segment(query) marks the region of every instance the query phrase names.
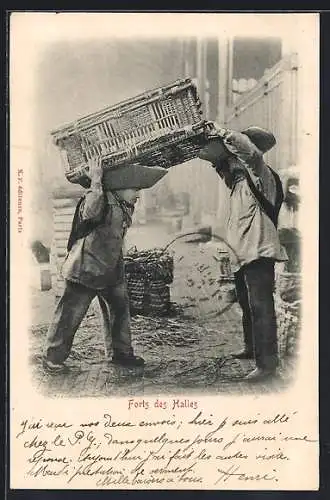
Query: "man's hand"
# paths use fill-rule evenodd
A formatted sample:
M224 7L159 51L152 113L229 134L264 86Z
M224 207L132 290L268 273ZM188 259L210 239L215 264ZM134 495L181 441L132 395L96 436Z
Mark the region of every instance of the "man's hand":
M101 156L97 156L90 159L89 158L88 165L88 174L91 179L92 184L95 185L101 184L102 180L103 173L102 164L102 160Z
M220 126L218 123L212 121L208 121L206 124L207 128L207 134L209 138L213 137L217 137L224 138L228 134L229 130Z
M249 138L248 136L240 132L229 130L228 131L223 140L224 145L229 152L233 155L237 157L244 166L252 169L253 173L257 176L259 176L262 163L262 153L254 144Z
M85 195L84 201L81 206L80 215L83 221L100 221L103 213L105 199L103 190L102 185L102 179L103 173L101 156L99 155L88 160L88 175L91 179L91 183L90 187Z
M240 132L235 131L231 130L227 130L227 132L224 137L224 143L228 150L237 156L241 153L246 154L253 154L258 151L256 147L249 138L248 136Z

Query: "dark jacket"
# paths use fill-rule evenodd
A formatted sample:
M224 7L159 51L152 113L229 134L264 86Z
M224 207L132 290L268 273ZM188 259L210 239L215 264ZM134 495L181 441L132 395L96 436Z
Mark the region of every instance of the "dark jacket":
M123 241L130 221L122 205L113 193L109 192L105 195L101 189L90 189L86 194L80 208L80 216L83 221L91 221L96 224L94 229L86 236L77 240L73 245L67 256L62 268L62 275L66 279L97 290L118 284L124 280ZM105 214L105 203L109 205Z

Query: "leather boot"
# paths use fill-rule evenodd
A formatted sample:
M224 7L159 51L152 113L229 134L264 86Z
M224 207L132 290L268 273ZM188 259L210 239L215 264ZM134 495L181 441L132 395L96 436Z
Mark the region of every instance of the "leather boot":
M232 357L238 359L254 359L254 355L252 351L250 351L247 349L243 349L243 350L236 353L232 354Z
M275 377L276 375L276 370L273 369L271 370L259 368L255 368L252 372L248 373L244 378L246 381L254 383L263 382L271 379Z
M126 367L140 367L144 366L145 362L143 358L136 356L132 354L128 354L116 353L112 358L112 363Z

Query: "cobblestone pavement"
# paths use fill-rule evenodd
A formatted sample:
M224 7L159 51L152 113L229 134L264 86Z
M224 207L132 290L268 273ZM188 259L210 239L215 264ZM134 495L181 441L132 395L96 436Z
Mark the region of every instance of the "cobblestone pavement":
M180 242L172 246L175 264L175 278L171 288L171 296L177 307L171 317L161 318L136 316L132 317L132 333L136 354L144 356L146 363L144 369L125 369L112 365L110 360L105 358L101 325L97 307L92 307L76 335L71 354L67 362L69 372L61 375L51 376L43 371L41 363L42 346L55 302L53 292L40 292L33 290L33 326L31 330L30 358L34 381L39 391L51 397L98 397L188 394L255 394L281 391L286 388L294 376L294 359L287 359L282 362L278 378L271 383L254 385L242 380L243 376L255 367L253 362L235 360L229 355L243 347L239 307L231 302L228 285L219 286L214 280L217 270L211 255L214 250L206 245L199 245ZM133 228L130 243L140 248L148 248L163 245L173 237L159 227L155 228ZM201 273L203 262L206 269Z

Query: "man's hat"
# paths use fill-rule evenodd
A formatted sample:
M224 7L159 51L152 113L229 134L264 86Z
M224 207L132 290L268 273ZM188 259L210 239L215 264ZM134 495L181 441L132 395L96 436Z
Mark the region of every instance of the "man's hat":
M152 187L154 185L167 174L167 169L160 167L150 167L137 164L128 164L123 166L111 169L104 170L102 183L105 190L118 190L131 188L140 189L144 189ZM84 186L82 187L89 188L91 183L90 179L86 177L79 183Z
M228 129L219 128L215 125L213 125L206 133L208 142L202 150L203 159L216 155L223 155L226 148L222 141ZM245 134L256 146L262 153L266 153L268 151L276 144L276 140L273 134L267 130L257 126L251 126L241 131L241 133Z
M241 132L249 137L249 138L262 153L265 153L271 149L276 144L276 140L274 135L269 131L260 127L255 126L251 126Z

